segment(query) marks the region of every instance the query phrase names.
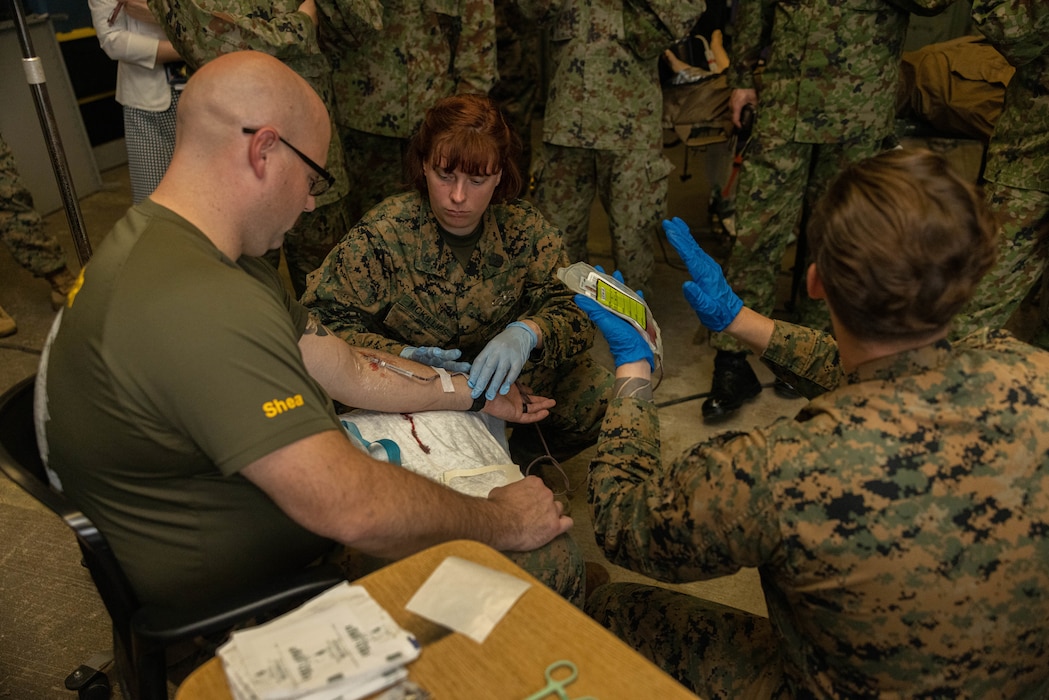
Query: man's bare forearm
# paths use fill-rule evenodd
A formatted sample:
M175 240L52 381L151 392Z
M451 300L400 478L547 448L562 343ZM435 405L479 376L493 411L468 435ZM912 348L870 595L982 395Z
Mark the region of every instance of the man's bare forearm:
M514 423L533 423L545 419L556 402L549 398L532 394L515 383L506 395L497 395L495 399L478 404L472 398L465 374L453 374L381 351L350 346L311 317L299 343L306 368L330 396L346 406L384 412L406 413L439 410L463 410L480 409L497 418Z
M362 551L385 558L397 558L449 539L469 538L484 542L500 550L525 551L539 547L571 527L572 520L562 515L562 507L538 478L533 477L493 490L488 499L466 496L409 471L377 460L352 446L339 431L332 430L299 440L260 459L241 470L241 474L265 491L286 514L306 529Z
M311 316L299 344L307 369L331 397L348 406L386 412L412 412L434 410L467 410L473 403L464 375L449 375L443 381L436 369L377 350L355 348L331 333Z

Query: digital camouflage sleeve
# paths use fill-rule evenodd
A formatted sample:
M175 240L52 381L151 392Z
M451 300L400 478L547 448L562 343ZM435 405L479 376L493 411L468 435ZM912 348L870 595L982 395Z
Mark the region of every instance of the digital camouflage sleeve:
M982 331L954 345L945 341L863 364L836 388L812 400L796 417L780 419L766 428L723 434L693 447L673 462L661 461L658 414L653 402L621 397L610 402L591 469L589 497L598 542L612 562L667 582L711 579L749 566L759 569L771 621L777 632L783 673L798 695L861 697L877 692L908 696L1045 697L1049 684L1045 659L1049 653L1049 426L1049 355L1002 333ZM790 333L777 333L774 343L807 341Z

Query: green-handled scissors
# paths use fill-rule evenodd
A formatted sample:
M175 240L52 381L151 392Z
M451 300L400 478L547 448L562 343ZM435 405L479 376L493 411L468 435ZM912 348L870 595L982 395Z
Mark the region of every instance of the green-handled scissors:
M573 662L566 660L559 660L549 665L545 670L546 686L523 700L542 700L551 696L555 696L560 700L598 700L590 696L571 699L566 691L565 687L575 681L578 676L577 666ZM567 670L568 675L556 679L553 675L561 669Z

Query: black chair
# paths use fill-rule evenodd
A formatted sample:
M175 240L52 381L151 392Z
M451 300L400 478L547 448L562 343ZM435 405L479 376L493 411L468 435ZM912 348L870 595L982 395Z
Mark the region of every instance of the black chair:
M30 377L9 388L0 398L0 470L37 500L62 518L75 535L87 567L112 621L115 658L123 676L121 685L127 695L135 700L164 700L168 697L165 651L171 645L198 637L220 633L241 623L288 610L344 580L341 569L330 565L313 567L242 593L235 599L214 601L209 607L184 612L141 606L104 536L64 495L51 489L38 452L33 417L34 377Z

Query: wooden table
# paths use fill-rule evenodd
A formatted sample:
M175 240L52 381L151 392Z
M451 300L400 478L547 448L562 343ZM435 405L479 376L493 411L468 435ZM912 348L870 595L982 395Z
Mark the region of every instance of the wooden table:
M546 685L544 673L549 664L562 659L574 662L580 675L566 690L570 698L591 696L599 700L658 698L665 700L696 698L676 681L550 589L544 586L500 553L480 543L464 540L442 544L397 562L358 580L403 628L415 634L422 646L420 657L408 666L410 678L430 692L434 700L486 699L524 699ZM452 555L521 577L533 583L482 644L405 610L406 603L442 561ZM232 700L220 659L214 658L196 670L178 688L174 700Z

